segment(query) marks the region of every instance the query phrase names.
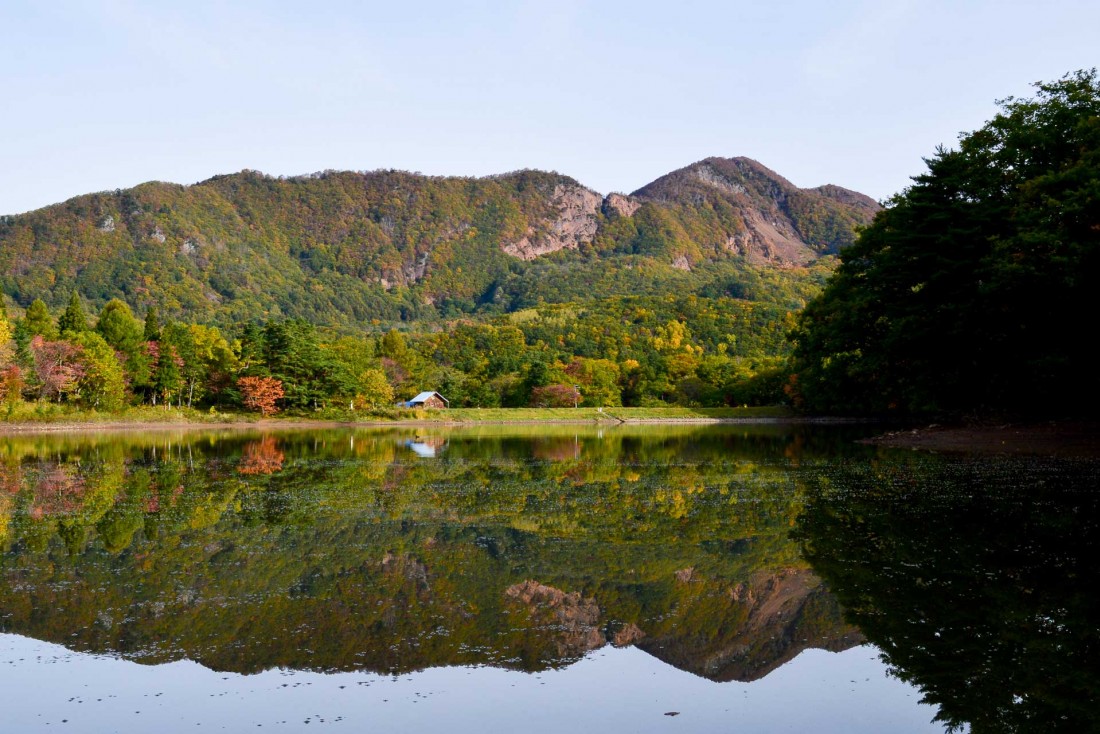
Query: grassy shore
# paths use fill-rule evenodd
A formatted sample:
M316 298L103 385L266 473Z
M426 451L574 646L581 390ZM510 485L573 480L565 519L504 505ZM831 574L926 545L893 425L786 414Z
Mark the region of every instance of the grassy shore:
M267 427L330 424L400 425L405 424L567 423L708 422L793 419L794 415L788 408L776 407L733 408L693 408L671 407L631 408L463 408L445 410L404 410L392 409L370 412L326 410L300 414L282 414L264 419L256 413L234 413L148 406L134 406L118 412L97 412L49 403L23 403L0 409L0 432L32 430L87 429L112 427L261 425Z

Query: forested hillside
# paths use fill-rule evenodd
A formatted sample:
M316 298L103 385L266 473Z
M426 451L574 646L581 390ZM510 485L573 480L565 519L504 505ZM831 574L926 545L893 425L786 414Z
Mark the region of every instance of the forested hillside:
M316 324L373 330L382 325L516 311L541 303L562 303L615 295L724 295L799 309L821 275L807 269L821 253L833 253L853 239L853 227L868 222L878 207L870 199L837 187L801 190L752 160L712 158L664 177L631 195L602 196L561 175L530 170L484 178L430 177L402 172L328 172L295 178L273 178L250 170L189 186L152 182L130 189L86 195L30 213L0 218L0 289L20 307L39 297L52 309L60 309L76 291L96 310L115 297L141 312L153 305L165 316L223 325L273 318L302 318Z
M780 365L791 348L785 338L799 310L820 291L837 252L878 209L872 200L835 186L803 191L750 159L706 159L628 195L602 196L559 174L525 171L485 178L435 178L400 172L332 172L283 180L248 171L189 186L153 182L123 191L86 195L46 209L0 219L0 280L8 309L0 309L0 395L16 419L23 400L112 412L132 403L241 408L260 411L382 410L426 388L441 390L455 407L715 405L770 402L783 397Z

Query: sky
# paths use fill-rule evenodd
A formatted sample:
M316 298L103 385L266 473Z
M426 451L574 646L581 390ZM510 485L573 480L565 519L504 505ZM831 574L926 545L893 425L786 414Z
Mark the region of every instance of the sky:
M939 144L949 145L996 114L995 99L1030 96L1032 84L1100 64L1100 2L1084 1L896 0L813 2L660 2L603 0L360 2L52 0L1 0L0 5L0 213L20 213L88 192L129 187L150 179L188 184L245 168L289 176L329 169L402 169L436 175L484 175L525 168L559 171L602 193L634 190L663 174L709 156L750 156L804 188L833 182L884 199L902 190Z

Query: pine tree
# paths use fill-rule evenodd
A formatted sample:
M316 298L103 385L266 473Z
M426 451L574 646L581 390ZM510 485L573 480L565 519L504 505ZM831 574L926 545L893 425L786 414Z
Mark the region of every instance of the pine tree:
M89 327L86 316L78 294L74 291L71 296L68 306L61 316L58 323L58 329L61 334L74 335L88 331Z
M46 304L40 299L35 299L27 309L23 321L24 330L29 336L40 335L49 341L57 338L58 332Z
M143 337L145 341L160 341L161 329L159 322L158 314L156 306L150 306L146 314L144 325L144 333Z

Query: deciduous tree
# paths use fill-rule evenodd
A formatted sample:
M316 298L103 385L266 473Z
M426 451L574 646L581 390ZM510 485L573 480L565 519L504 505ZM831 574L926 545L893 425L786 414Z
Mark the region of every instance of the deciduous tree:
M270 377L240 377L237 382L237 386L241 394L244 406L250 410L258 411L265 417L273 414L278 411L277 402L285 396L283 386L280 380Z

